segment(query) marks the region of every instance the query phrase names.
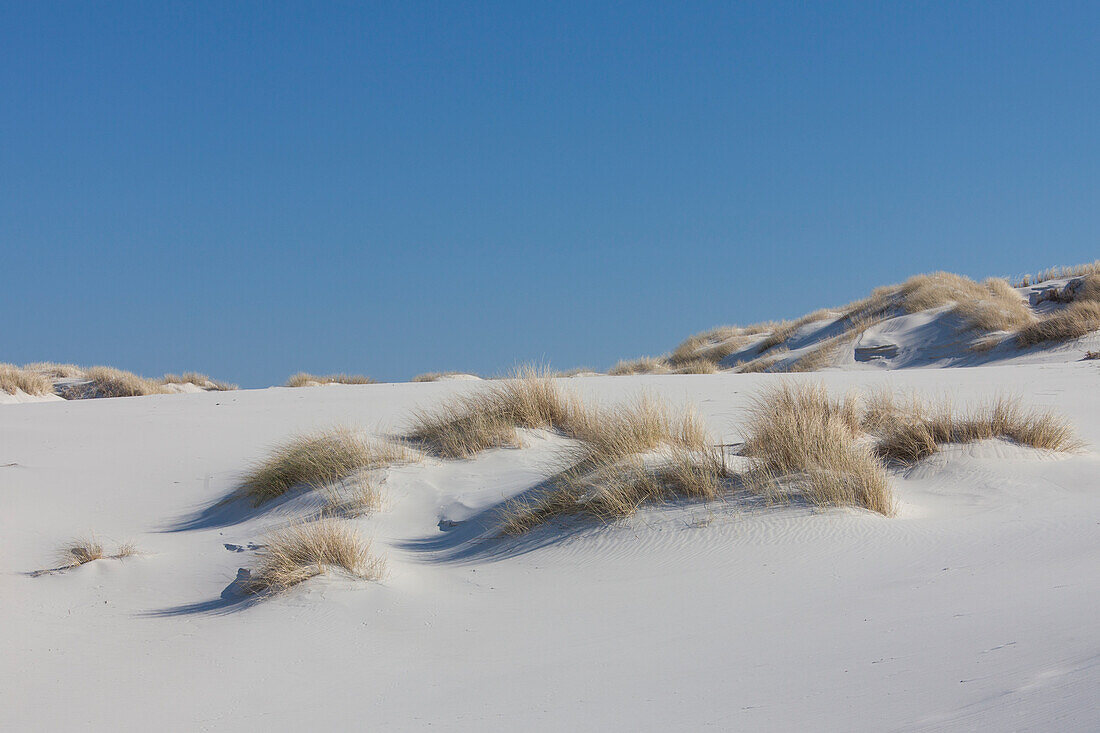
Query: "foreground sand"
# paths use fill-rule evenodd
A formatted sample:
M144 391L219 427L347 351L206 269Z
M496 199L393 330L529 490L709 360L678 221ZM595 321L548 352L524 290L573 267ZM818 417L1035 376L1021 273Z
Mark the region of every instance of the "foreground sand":
M544 434L529 434L527 449L491 451L472 461L434 462L394 469L386 476L387 509L360 522L390 562L390 575L381 584L322 577L259 605L242 604L231 588L238 569L253 563L247 546L299 508L293 501L266 513L204 513L269 446L296 432L344 422L384 433L400 430L411 408L478 386L459 382L280 389L4 406L0 413L0 639L0 729L201 730L383 729L850 730L1097 730L1100 670L1100 456L1100 365L1083 362L895 372L838 372L799 376L840 390L884 385L967 400L1004 392L1070 416L1090 450L1079 456L1050 455L1000 442L953 447L894 478L901 511L893 520L859 511L688 504L649 510L617 526L554 526L517 541L484 541L483 511L540 480L561 442ZM609 402L649 390L675 403L694 401L724 442L738 442L741 410L754 392L783 374L567 379L588 398ZM108 545L133 539L145 555L32 578L26 572L48 566L61 542L92 530Z

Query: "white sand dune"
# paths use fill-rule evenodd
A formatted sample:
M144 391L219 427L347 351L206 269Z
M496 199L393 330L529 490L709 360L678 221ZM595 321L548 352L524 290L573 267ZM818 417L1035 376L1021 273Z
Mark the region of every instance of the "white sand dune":
M401 430L411 410L483 385L470 382L357 386L303 391L276 389L5 406L0 412L0 649L0 729L9 730L628 730L1095 730L1100 728L1100 628L1095 615L1100 596L1100 369L1095 361L892 371L828 371L817 375L723 374L703 376L594 377L562 384L607 403L648 390L676 403L694 402L723 442L741 441L743 409L757 389L782 379L821 380L836 391L887 386L968 401L1006 392L1069 416L1090 448L1078 455L1056 455L997 441L949 448L892 478L901 507L895 519L860 511L718 503L661 505L617 524L558 523L513 541L491 537L493 509L552 472L560 437L537 431L526 434L527 448L492 450L468 461L428 461L383 471L386 508L356 522L389 559L389 575L379 583L326 575L257 604L234 592L238 568L251 566L263 534L301 510L302 496L270 509L212 508L269 446L302 431L343 422L385 435ZM62 542L93 531L108 549L132 539L144 554L31 578L27 572L49 566Z

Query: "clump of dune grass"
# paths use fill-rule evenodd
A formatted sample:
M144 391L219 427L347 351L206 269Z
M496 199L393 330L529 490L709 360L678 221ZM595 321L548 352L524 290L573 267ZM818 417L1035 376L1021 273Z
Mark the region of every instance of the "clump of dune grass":
M502 521L504 533L518 533L549 517L575 510L605 517L625 516L623 508L663 496L674 489L681 495L704 491L698 484L707 473L699 461L672 461L660 471L635 471L635 457L659 447L681 457L690 454L706 455L713 442L699 416L691 408L675 413L668 405L645 394L632 401L606 408L584 406L574 395L562 392L552 380L530 371L526 375L448 401L429 412L418 413L408 437L446 458L466 457L486 448L519 445L517 428L549 428L577 441L575 448L565 453L568 468L553 477L546 492L507 504ZM604 490L596 501L581 501L587 490L582 488L607 476L619 488Z
M62 564L68 567L74 567L106 557L103 546L93 538L77 539L67 545L61 552L59 558Z
M894 513L894 501L884 466L861 439L859 406L853 398L843 400L831 398L823 386L782 384L761 394L750 405L743 454L755 459L755 465L743 476L747 489L773 500L799 495L813 504L862 507L888 516Z
M570 515L585 516L607 523L630 516L643 506L677 499L714 500L725 492L730 474L721 458L720 449L708 447L700 451L677 445L669 445L658 455L647 458L637 453L617 456L589 452L576 465L554 477L543 492L509 501L501 511L499 532L505 535L520 535L553 518Z
M249 499L257 506L281 496L296 487L320 490L345 480L358 472L416 460L418 455L402 444L367 439L351 428L338 427L330 430L300 435L276 447L269 456L250 470L239 484L239 494ZM378 501L367 496L363 503L370 505Z
M167 387L154 380L112 367L102 366L95 366L84 369L82 381L59 386L57 391L67 399L83 399L139 396L171 393Z
M299 372L291 376L286 382L285 387L301 387L316 386L328 384L342 384L355 385L374 384L378 382L370 377L359 375L340 374L324 375L316 375L303 372Z
M624 376L654 374L667 374L672 371L667 360L662 357L641 357L636 359L620 361L607 372L609 376Z
M264 540L259 554L260 563L250 574L248 587L252 592L268 594L284 591L304 581L335 569L341 570L353 577L366 580L377 580L383 577L386 565L384 558L373 554L370 542L361 538L350 524L331 518L295 524L273 533Z
M693 335L677 346L667 359L668 365L679 370L688 365L702 360L717 364L753 340L754 334L747 333L745 329L735 326L723 326Z
M513 377L446 401L436 407L415 412L411 429L406 437L444 458L465 458L492 447L514 447L519 445L518 428L559 430L568 434L572 431L578 415L583 411L576 396L562 391L544 371L525 368L516 371Z
M20 391L30 395L40 396L53 393L53 383L49 377L41 373L24 368L23 369L11 364L0 364L0 390L13 395Z
M881 393L870 400L862 421L867 431L880 437L875 449L879 457L907 464L914 463L936 452L943 443L965 443L996 438L1011 440L1017 444L1052 451L1075 451L1082 445L1068 421L1050 411L1023 407L1017 399L998 397L984 404L961 411L945 400L928 406L915 396L899 400L887 393Z
M576 416L568 434L579 442L575 448L564 453L565 468L550 479L542 491L507 502L501 513L501 533L511 535L520 534L551 518L568 514L581 514L607 521L629 516L641 505L676 497L710 499L717 496L725 479L729 478L721 448L716 448L702 420L691 406L676 413L665 403L644 394L634 400L611 408L586 409ZM645 456L656 450L657 456Z
M1047 314L1016 332L1016 344L1021 347L1027 347L1042 343L1067 341L1079 338L1100 329L1100 301L1086 300L1076 300L1063 308Z
M52 379L65 379L80 378L84 376L84 370L79 366L72 364L65 364L50 362L34 362L24 366L24 369L42 374Z
M674 370L676 374L712 374L717 373L721 370L716 362L705 358L699 358L683 362L676 366Z
M163 384L192 384L203 389L210 391L230 391L238 389L237 385L219 381L212 378L204 374L193 372L186 372L181 375L171 374L165 374L159 381Z
M1033 274L1025 275L1017 281L1016 287L1024 287L1049 280L1092 275L1100 275L1100 259L1090 263L1066 267L1055 267Z
M415 383L432 382L451 377L464 377L477 376L468 372L454 371L444 371L442 372L429 372L415 376L410 381Z
M953 311L962 320L964 329L982 332L1014 331L1032 323L1037 319L1022 297L1003 279L989 278L980 285L987 291L983 296L970 298L958 302Z
M770 370L789 354L789 349L784 347L771 353L743 363L736 365L736 370L740 373L757 373L766 372Z
M581 442L583 452L588 459L613 460L627 455L645 452L663 445L670 445L692 450L703 450L713 442L702 419L691 405L680 411L675 411L665 402L644 393L633 400L608 408L589 408L577 410L564 434Z
M134 543L128 542L121 544L114 554L108 554L101 543L93 535L85 538L79 538L67 543L58 553L57 560L58 566L32 572L31 576L36 576L68 570L101 559L121 559L137 555L138 551Z
M1095 360L1100 359L1100 351L1087 351L1084 357L1085 360Z

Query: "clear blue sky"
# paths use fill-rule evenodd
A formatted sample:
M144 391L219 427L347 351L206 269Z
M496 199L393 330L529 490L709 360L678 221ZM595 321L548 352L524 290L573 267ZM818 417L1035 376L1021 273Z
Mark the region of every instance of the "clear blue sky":
M916 272L944 269L982 277L1100 258L1100 3L590 3L158 3L4 2L0 6L0 303L5 313L0 360L106 363L151 375L194 368L253 387L282 382L292 371L352 371L395 380L438 368L496 373L519 361L606 367L619 358L661 353L691 333L714 325L791 316L853 299Z

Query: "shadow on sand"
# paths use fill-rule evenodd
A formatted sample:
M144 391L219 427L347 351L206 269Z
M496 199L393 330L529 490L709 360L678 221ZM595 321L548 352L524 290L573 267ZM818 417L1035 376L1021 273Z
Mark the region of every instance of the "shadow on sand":
M144 612L141 616L157 618L193 615L224 615L245 610L262 601L266 597L249 590L250 574L246 568L240 568L236 578L223 590L218 598Z

